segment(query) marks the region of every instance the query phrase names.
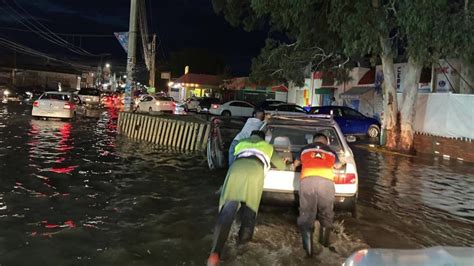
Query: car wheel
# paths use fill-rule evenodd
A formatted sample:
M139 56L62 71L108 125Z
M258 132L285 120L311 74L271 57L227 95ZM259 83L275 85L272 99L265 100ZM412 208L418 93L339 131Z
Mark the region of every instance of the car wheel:
M149 110L148 110L150 114L154 111L153 110L152 107L149 107Z
M231 116L231 112L226 110L227 111L223 111L222 114L222 116L226 116L227 117Z
M74 112L72 117L71 117L70 121L76 121L77 117L76 112Z
M376 125L371 125L369 128L367 133L370 138L377 138L379 136L380 132L380 128Z
M184 110L185 112L189 112L189 109L187 105L184 105Z
M137 106L134 111L138 113L140 112L140 108L141 107Z

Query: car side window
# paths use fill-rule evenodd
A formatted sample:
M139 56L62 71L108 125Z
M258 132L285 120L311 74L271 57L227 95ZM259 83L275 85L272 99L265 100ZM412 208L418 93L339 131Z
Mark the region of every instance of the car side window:
M343 115L342 110L339 108L331 108L329 114L332 111L333 116L336 117L342 117Z
M149 97L145 97L142 101L144 102L148 102L153 100L153 97L147 96Z
M363 118L364 116L355 110L351 109L344 109L344 114L347 116L357 118Z
M237 107L244 107L251 108L253 107L249 105L249 104L241 102L234 102L230 104L230 106Z

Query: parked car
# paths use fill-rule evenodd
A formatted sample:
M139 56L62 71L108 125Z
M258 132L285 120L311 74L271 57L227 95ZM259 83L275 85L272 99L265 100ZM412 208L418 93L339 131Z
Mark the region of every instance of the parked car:
M199 104L196 108L198 109L196 111L200 113L206 113L210 111L212 105L219 104L222 102L217 98L206 97L201 99L200 98Z
M312 143L314 133L319 132L324 133L330 140L330 146L337 154L341 162L345 164L344 168L336 171L334 180L336 196L336 203L337 207L349 210L355 215L356 203L358 188L358 174L353 153L337 123L329 116L272 116L268 121L262 130L266 132L266 141L272 144L276 152L282 156L290 159L290 162L297 157L302 148L306 145ZM263 196L263 201L296 201L295 195L299 192L300 178L300 167L293 171L289 166L284 172L272 169L267 173L264 181Z
M334 120L338 123L342 131L346 135L366 135L372 138L378 137L380 133L380 129L381 125L379 121L373 118L366 117L358 111L348 107L342 106L323 106L319 107L314 107L310 109L310 114L331 114L334 116Z
M193 96L184 101L186 102L182 105L185 110L185 111L189 112L190 111L197 111L199 105L202 100L202 98L198 98L198 97Z
M100 105L101 101L101 92L99 89L93 88L81 88L78 93L78 95L82 102L87 105L92 105L97 106L95 105Z
M294 104L289 104L283 103L285 104L281 104L269 105L265 110L266 112L270 114L287 115L306 115L307 111L302 107Z
M269 106L274 105L282 104L286 104L285 102L277 100L265 100L255 104L256 108L260 108L264 110L267 110Z
M78 96L71 92L58 92L45 92L33 103L32 114L33 117L56 118L70 119L74 119L80 114L84 114L84 108L82 102Z
M219 104L212 104L210 111L210 113L214 115L227 116L236 116L249 117L253 116L254 111L255 107L251 104L247 102L241 101L231 101L221 105Z
M138 103L137 111L140 112L140 111L147 112L158 112L175 113L176 105L173 98L172 97L160 96L153 96L149 95L145 97Z

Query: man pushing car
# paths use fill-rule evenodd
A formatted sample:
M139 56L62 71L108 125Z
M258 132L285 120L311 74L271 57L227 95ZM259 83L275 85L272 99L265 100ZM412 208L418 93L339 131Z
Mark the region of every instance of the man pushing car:
M334 217L335 186L334 183L334 168L341 168L343 164L339 163L338 155L329 147L330 142L327 136L321 133L316 133L313 137L313 143L302 148L299 158L294 163L295 168L301 165L299 200L299 216L297 222L300 228L303 242L303 246L308 255L311 256L313 252L312 241L314 229L314 222L317 216L320 223L319 243L326 247L329 247L329 239Z

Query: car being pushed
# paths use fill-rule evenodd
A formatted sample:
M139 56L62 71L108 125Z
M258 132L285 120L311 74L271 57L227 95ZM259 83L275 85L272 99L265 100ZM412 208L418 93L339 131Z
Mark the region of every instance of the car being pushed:
M46 92L41 95L33 104L32 112L32 116L36 118L55 118L68 119L72 120L76 118L78 114L83 114L84 108L80 99L78 96L71 92L60 92L55 91L51 92Z
M311 114L324 114L328 115L332 114L335 120L339 125L345 135L366 136L373 138L378 137L380 133L380 129L381 125L379 121L373 118L368 117L351 108L343 106L322 106L320 107L312 107L310 111Z
M313 135L318 132L326 135L330 141L330 146L337 154L344 167L339 170L334 170L334 179L336 196L335 207L350 211L355 217L356 213L356 204L358 189L358 173L353 153L337 123L333 120L331 116L314 116L308 115L306 116L272 116L264 125L262 130L266 132L266 141L272 144L276 152L283 157L288 158L290 162L297 158L302 148L307 145L313 142ZM286 170L280 171L272 168L267 174L264 181L263 196L261 200L275 202L292 202L296 201L300 186L300 174L301 168L292 169L289 165Z
M176 104L173 98L172 97L162 96L154 96L148 95L143 98L138 104L137 109L138 112L142 111L143 112L147 112L151 113L154 112L175 113L176 108Z

